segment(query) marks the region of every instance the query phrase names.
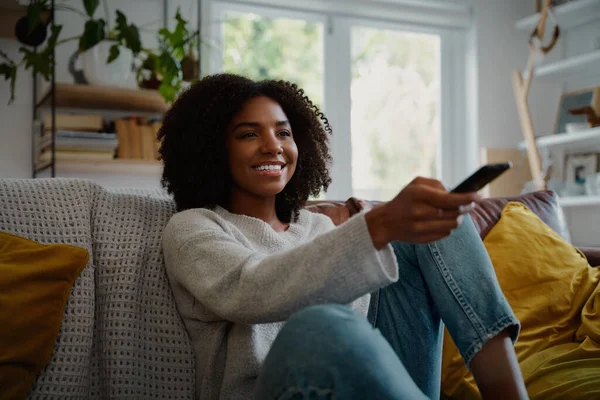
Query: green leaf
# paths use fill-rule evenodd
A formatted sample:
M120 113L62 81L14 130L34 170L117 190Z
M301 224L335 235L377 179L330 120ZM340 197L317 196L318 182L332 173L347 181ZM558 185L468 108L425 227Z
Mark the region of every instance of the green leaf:
M132 51L135 56L141 51L141 41L139 32L138 28L134 25L130 23L128 32L126 36L124 37L126 45Z
M42 75L47 80L49 80L52 72L53 52L59 35L63 25L52 25L51 34L44 49L38 52L29 49L25 47L22 47L18 50L24 54L23 61L25 64L25 69L31 68L36 72Z
M43 76L45 80L50 80L51 70L51 59L45 58L41 52L36 52L29 49L25 47L22 47L18 50L24 54L23 59L24 64L25 62L25 69L31 68L35 71Z
M166 47L171 54L179 61L183 59L186 53L185 49L188 44L188 40L194 38L190 34L187 28L188 21L183 18L178 7L176 15L176 19L177 23L173 31L171 31L165 28L160 29L158 33L159 37L159 41L162 47Z
M118 30L122 30L127 29L127 19L125 15L119 10L116 10L117 18L116 17L117 28Z
M117 59L120 54L119 45L117 44L113 44L110 48L109 52L109 56L107 60L107 63L110 63Z
M8 104L10 104L14 101L15 97L15 87L17 72L17 67L15 64L3 63L0 66L0 75L3 75L6 80L10 81L10 98Z
M177 23L175 28L171 36L171 41L170 46L176 47L183 46L185 40L188 35L188 31L186 27L187 21L183 19L178 9L176 16Z
M180 7L178 7L176 13L176 20L178 23L178 25L182 25L184 28L187 23L187 19L186 21L181 15L180 11Z
M56 45L60 32L62 28L62 25L59 25L53 24L51 30L51 34L46 46L44 50L45 53L50 54L52 53L54 48Z
M118 10L116 11L117 17L116 21L117 36L118 40L124 44L127 48L131 50L135 57L141 50L141 43L139 31L135 25L131 24L128 25L126 16Z
M86 12L89 17L92 17L96 10L99 5L99 0L83 0L84 5Z
M159 87L158 91L163 97L167 103L171 103L174 101L178 91L177 87L173 86L169 84L163 80L163 81Z
M174 58L172 54L165 50L163 50L159 56L160 72L166 77L174 78L178 76L180 72L181 68L180 63Z
M168 46L169 43L171 43L171 33L168 29L164 28L160 28L162 29L159 29L158 34L159 43L165 45L163 46Z
M79 42L79 51L83 52L91 48L100 42L105 39L105 21L102 19L95 20L91 19L93 20L89 20L85 23L84 32L81 36Z
M30 35L37 27L41 22L41 18L42 4L37 2L33 2L28 5L27 10L28 30L27 35Z

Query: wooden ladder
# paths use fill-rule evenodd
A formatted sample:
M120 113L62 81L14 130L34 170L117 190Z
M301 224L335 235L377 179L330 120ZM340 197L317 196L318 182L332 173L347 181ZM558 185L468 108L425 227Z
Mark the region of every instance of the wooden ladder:
M528 102L528 98L535 67L536 49L534 45L531 45L527 66L525 80L521 71L515 70L512 75L514 93L526 146L529 165L535 190L542 190L546 188L545 178L542 174L542 165L539 150L535 138L535 133ZM532 40L536 37L541 42L544 36L549 11L551 6L552 0L545 0L541 13L539 22L531 36ZM549 52L555 44L558 37L558 28L556 28L555 34L552 43L546 47L545 52Z

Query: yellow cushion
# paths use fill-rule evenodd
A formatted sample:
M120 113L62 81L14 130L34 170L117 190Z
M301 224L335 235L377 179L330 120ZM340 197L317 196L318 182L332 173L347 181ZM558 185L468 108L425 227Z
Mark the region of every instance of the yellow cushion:
M87 263L89 256L87 250L73 246L61 244L46 245L0 231L0 399L21 399L25 398L38 373L49 361L61 324L64 309L74 282Z
M498 223L485 238L484 243L491 258L502 290L522 325L522 330L515 348L530 397L534 399L555 399L600 398L600 269L591 267L581 252L564 240L521 203L509 203L504 209ZM475 399L480 397L472 376L465 366L447 331L444 338L442 391L448 398Z

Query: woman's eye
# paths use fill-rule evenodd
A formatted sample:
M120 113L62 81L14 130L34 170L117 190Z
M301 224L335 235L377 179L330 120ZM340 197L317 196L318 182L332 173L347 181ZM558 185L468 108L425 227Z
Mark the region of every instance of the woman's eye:
M253 132L249 132L242 134L242 138L254 137L258 136Z
M279 133L281 134L279 135L286 136L291 136L291 133L288 131L283 131Z

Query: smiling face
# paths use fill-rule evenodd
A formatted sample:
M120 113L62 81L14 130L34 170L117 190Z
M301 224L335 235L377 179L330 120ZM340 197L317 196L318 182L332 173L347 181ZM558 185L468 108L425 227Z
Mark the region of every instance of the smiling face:
M298 157L298 151L287 116L277 102L268 97L260 96L248 100L241 109L233 118L227 128L227 150L231 177L234 183L232 190L232 199L237 196L274 199L276 195L283 190L294 174Z

